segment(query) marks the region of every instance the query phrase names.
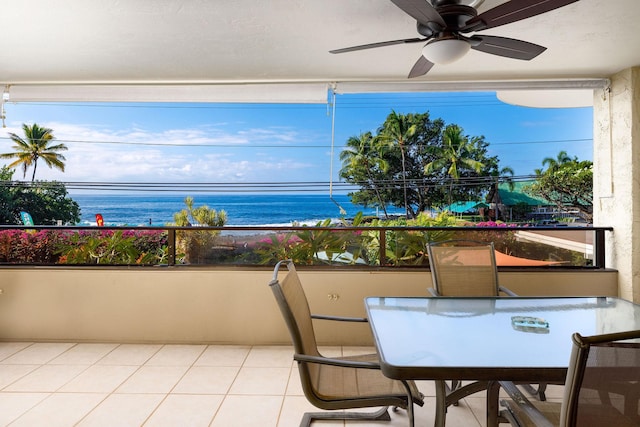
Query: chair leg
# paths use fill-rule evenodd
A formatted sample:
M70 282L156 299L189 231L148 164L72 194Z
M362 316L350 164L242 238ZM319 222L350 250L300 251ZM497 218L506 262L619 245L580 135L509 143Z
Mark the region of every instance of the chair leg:
M455 391L461 387L462 386L462 382L457 380L452 380L451 382L451 386L448 386L447 393L448 394L449 394ZM458 406L459 405L459 401L455 401L451 404L454 406Z
M388 407L383 407L378 411L366 413L364 412L344 412L340 411L324 412L311 412L305 413L300 423L300 427L310 427L312 422L315 420L348 420L371 421L390 421L391 418L388 412Z
M529 384L523 384L521 385L524 390L528 393L533 396L535 396L541 401L546 401L546 393L547 384L545 383L540 383L542 384L538 384L538 388L537 389L532 386Z

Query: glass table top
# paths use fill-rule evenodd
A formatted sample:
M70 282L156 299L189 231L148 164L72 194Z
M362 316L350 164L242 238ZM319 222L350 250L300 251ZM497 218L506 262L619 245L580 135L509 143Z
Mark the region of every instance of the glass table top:
M525 370L556 369L558 375L564 375L569 359L572 345L571 336L575 331L584 336L640 329L640 306L618 298L602 297L530 298L526 297L472 298L445 298L367 297L365 301L368 316L385 373L392 377L435 379L439 377L450 379L481 379L476 371L487 372L494 370ZM515 379L512 373L505 379Z

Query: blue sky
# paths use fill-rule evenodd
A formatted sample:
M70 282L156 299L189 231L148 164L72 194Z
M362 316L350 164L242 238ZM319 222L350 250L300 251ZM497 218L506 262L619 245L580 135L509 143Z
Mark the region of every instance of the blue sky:
M21 123L33 123L52 128L57 139L67 145L65 173L50 169L39 163L36 179L70 182L222 182L237 183L254 182L329 181L331 165L331 124L330 107L322 105L153 104L39 103L6 103L6 127L0 130L0 153L12 152L8 131L22 135ZM592 108L539 109L510 106L498 101L494 93L428 93L414 94L337 95L333 174L335 182L340 165L338 155L348 137L377 129L392 109L402 113L430 111L431 117L460 125L469 136L483 135L489 143L490 154L499 156L501 167L510 166L519 175L531 174L535 168L540 168L544 157L555 157L561 149L582 160L592 160ZM22 171L17 171L13 178L22 179Z

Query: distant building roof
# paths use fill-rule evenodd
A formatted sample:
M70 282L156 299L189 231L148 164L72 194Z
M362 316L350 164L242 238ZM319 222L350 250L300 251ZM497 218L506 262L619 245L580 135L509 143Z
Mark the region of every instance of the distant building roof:
M534 181L523 181L521 182L515 182L513 190L510 190L508 183L501 183L498 187L499 195L502 203L506 206L514 206L521 203L525 203L530 206L548 206L553 204L541 198L534 197L524 192L524 187L532 184Z
M478 208L477 205L480 203L477 201L468 201L464 202L458 202L448 205L443 208L445 211L449 211L454 213L477 212Z

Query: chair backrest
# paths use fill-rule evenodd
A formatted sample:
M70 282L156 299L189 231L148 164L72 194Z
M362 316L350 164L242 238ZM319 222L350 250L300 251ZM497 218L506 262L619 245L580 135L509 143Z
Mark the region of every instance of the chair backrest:
M296 354L312 356L320 356L317 346L309 305L294 264L291 260L285 260L277 263L274 269L273 278L269 285L273 292L290 334ZM307 399L316 406L323 407L322 386L318 383L322 380L321 365L315 363L298 363L298 368L303 391ZM286 275L282 280L278 280L279 270L284 265L288 271Z
M292 339L294 347L296 353L301 354L319 356L309 305L294 264L291 260L285 260L277 263L274 269L273 278L269 285L273 292ZM288 271L285 277L280 281L278 278L279 270L282 266L286 267Z
M577 333L573 335L573 349L565 386L565 393L561 411L560 426L591 426L596 427L621 426L640 426L639 400L640 396L640 330L626 332L587 337L583 337Z
M441 296L466 296L470 297L499 296L498 276L493 242L489 243L466 240L448 240L450 241L437 242L428 244L427 248L434 289Z

